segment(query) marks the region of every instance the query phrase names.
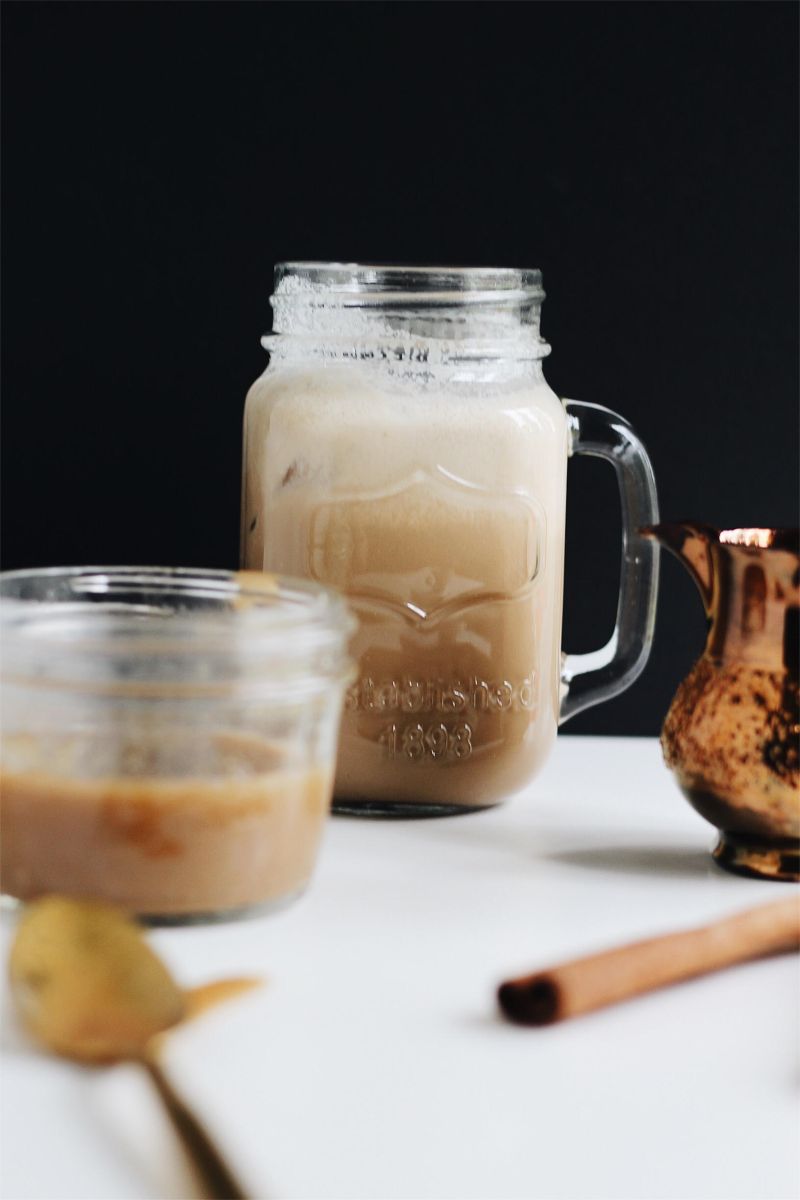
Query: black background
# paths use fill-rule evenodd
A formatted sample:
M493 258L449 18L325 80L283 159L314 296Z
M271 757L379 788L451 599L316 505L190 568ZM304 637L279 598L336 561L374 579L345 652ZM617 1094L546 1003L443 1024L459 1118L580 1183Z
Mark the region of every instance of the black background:
M542 267L547 294L542 327L554 349L545 371L557 392L613 406L632 420L653 454L664 517L690 516L724 526L796 523L798 438L797 7L794 3L394 3L7 3L3 4L4 567L108 561L233 566L237 557L241 412L245 389L266 363L258 338L267 327L272 265L283 258ZM586 460L571 465L565 642L573 650L590 650L606 638L613 620L618 551L617 505L611 471ZM702 612L688 577L672 559L664 562L656 645L647 673L628 694L574 720L569 731L654 734L704 635Z

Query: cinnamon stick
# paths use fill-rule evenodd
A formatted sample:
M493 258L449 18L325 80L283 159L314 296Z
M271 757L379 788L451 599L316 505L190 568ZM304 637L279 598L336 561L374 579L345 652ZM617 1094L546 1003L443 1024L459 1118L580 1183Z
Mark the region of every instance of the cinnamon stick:
M743 911L703 927L644 940L561 964L544 971L502 983L497 992L501 1011L513 1022L528 1025L545 1025L576 1016L676 982L762 956L800 948L800 897L795 896Z

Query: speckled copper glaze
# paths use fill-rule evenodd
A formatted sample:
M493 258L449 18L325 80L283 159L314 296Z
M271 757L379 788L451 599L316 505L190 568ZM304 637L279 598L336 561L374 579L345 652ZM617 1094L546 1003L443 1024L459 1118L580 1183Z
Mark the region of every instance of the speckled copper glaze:
M689 570L700 590L710 625L704 653L677 691L663 726L662 745L667 765L674 771L680 787L698 812L721 831L721 839L713 855L721 865L743 874L780 879L800 879L800 727L798 671L798 614L800 610L800 559L797 530L742 529L721 531L694 522L657 525L645 531L673 551Z

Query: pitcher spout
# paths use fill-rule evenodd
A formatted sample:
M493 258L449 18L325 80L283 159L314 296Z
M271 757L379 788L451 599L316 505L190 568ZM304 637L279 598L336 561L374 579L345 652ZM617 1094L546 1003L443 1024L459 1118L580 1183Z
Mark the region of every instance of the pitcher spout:
M688 521L677 521L644 527L640 531L643 535L656 539L682 562L694 580L700 592L706 613L710 615L713 597L714 561L711 547L718 542L719 531L710 526Z

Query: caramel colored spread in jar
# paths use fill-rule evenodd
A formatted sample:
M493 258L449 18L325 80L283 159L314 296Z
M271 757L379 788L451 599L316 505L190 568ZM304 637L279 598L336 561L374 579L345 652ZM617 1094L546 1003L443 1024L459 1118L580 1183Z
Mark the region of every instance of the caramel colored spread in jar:
M36 746L24 737L7 741L0 776L0 820L3 832L0 854L3 891L24 901L51 892L103 899L143 915L195 915L249 908L295 895L303 889L311 873L332 790L332 768L283 766L280 750L253 735L217 734L201 749L197 737L157 739L123 748L122 759L134 767L134 773L88 777L72 773L86 761L86 746L73 737L50 749L51 762L37 761ZM212 760L217 773L191 772L194 745L197 761Z

